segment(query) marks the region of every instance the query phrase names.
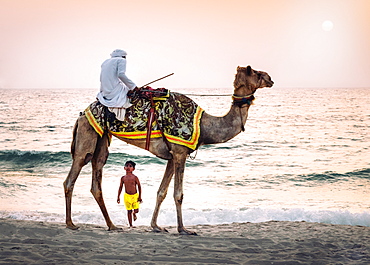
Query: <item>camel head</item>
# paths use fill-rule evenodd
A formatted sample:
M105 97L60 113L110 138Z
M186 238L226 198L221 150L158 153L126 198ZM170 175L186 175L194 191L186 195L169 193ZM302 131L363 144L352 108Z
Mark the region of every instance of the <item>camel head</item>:
M271 78L266 72L253 70L250 66L245 67L241 67L237 66L237 73L235 77L234 84L234 95L241 96L249 95L254 93L259 88L268 87L272 87L274 83Z

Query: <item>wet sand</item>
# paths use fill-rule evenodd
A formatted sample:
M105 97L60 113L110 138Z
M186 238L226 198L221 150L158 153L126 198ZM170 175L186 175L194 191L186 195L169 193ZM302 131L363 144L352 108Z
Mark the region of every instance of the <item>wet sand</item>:
M197 232L199 236L182 236L177 234L176 227L164 227L170 232L166 233L152 233L149 227L140 226L134 229L129 229L125 227L120 231L107 231L106 227L88 224L78 224L81 229L74 231L66 229L64 224L14 220L10 219L0 219L0 264L175 264L254 264L258 265L277 264L313 264L317 265L340 264L370 264L370 227L352 226L302 222L278 222L274 221L259 223L238 223L219 225L198 225L187 228Z

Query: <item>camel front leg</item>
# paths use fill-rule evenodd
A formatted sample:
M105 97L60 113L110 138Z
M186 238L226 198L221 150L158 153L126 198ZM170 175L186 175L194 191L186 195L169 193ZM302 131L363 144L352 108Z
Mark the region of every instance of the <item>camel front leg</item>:
M185 228L183 224L182 213L183 191L183 182L184 172L187 154L180 154L174 156L175 164L174 163L175 173L174 194L174 198L176 206L177 216L178 228L178 232L182 235L197 235L195 232L189 231Z
M157 225L157 218L159 213L160 207L167 194L168 188L171 180L174 173L174 164L172 159L168 160L165 173L160 186L157 193L157 197L155 209L153 213L152 219L151 222L151 227L153 228L153 232L160 232L164 231L167 232L167 230L162 228Z
M101 210L104 217L109 230L116 230L118 229L112 222L107 211L103 197L101 184L102 182L102 176L103 168L106 162L109 155L108 147L109 145L109 140L107 134L104 134L98 141L97 145L92 161L92 181L91 192L93 195Z

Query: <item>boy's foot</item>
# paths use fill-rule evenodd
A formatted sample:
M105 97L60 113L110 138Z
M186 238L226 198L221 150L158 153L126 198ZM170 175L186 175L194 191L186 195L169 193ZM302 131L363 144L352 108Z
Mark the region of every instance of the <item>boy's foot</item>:
M137 219L137 217L135 213L133 213L133 220L136 221Z

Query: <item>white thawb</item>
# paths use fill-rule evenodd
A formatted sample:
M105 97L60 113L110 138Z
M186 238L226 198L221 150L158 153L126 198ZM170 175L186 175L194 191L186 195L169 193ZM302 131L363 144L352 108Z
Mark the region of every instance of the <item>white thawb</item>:
M125 109L132 105L129 101L127 94L128 90L133 90L137 85L127 77L125 73L126 71L126 59L121 57L128 55L125 51L117 49L111 53L111 58L104 61L101 67L101 71L100 80L101 84L100 91L97 96L100 103L109 108L110 111L116 113L116 118L122 121L124 120L125 113Z

